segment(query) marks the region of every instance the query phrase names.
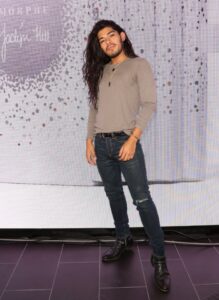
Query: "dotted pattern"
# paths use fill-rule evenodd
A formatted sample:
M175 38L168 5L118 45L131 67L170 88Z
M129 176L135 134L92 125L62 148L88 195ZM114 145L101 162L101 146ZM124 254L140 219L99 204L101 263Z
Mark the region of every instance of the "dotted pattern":
M171 5L166 1L159 2L155 1L140 1L131 4L124 1L120 1L122 5L115 5L109 6L110 2L102 4L101 1L88 1L87 5L82 3L81 20L76 20L75 12L78 11L78 3L73 4L73 1L65 1L62 12L63 28L63 37L59 55L53 61L47 69L39 74L30 78L4 74L0 75L1 97L8 106L4 105L4 109L1 113L5 120L5 124L14 129L14 121L19 119L28 122L43 109L48 108L50 111L57 112L57 104L67 105L71 97L63 97L63 92L73 80L73 76L80 79L81 53L81 40L79 36L81 33L86 42L86 36L90 29L87 23L91 24L97 20L104 17L104 12L107 12L108 17L113 17L115 12L118 18L118 12L124 12L123 17L118 21L125 23L124 27L130 32L130 36L135 35L142 40L142 33L146 28L145 14L140 14L148 8L153 9L155 17L151 24L152 30L155 40L153 52L149 55L154 55L154 58L145 55L148 59L156 64L157 86L162 92L162 98L167 100L159 103L164 114L172 114L174 110L173 99L173 87L176 81L180 81L180 88L183 89L186 85L190 92L186 99L193 99L190 103L189 112L196 113L203 109L200 102L201 94L206 90L206 79L205 75L206 67L206 56L198 46L198 35L194 41L194 31L200 31L203 22L207 22L206 11L204 4L208 1L202 1L200 0L196 3L181 1L179 8L175 15L171 14ZM173 18L178 21L179 38L175 45L176 49L172 49L173 40L170 39L172 35L170 32L168 40L168 31L177 31L173 26ZM58 85L57 81L61 78L64 78L61 94L49 104L45 100L48 100L50 95L54 93ZM22 91L24 92L22 101L13 104L14 108L6 109ZM188 12L193 17L196 10L196 21L193 19L191 23L186 23L186 15L189 19ZM143 56L147 47L142 48L142 43L140 47L136 47L136 52ZM169 73L163 74L162 66L165 65L172 65ZM137 26L132 26L131 19L136 23L135 15L141 15L139 25L137 21ZM79 118L73 117L76 126L79 126L80 122L84 120L83 115ZM32 109L31 115L25 116L26 112L25 106ZM185 70L182 74L177 74L177 66ZM80 102L75 96L74 101L77 102L76 108L80 109ZM74 81L74 91L77 92L79 84ZM152 35L149 39L145 37L145 44L152 41ZM31 95L32 102L24 100ZM53 121L56 115L49 117L49 121ZM41 103L41 107L35 108L36 103ZM78 64L75 60L76 55L80 63ZM89 23L86 19L86 14L90 19ZM148 31L144 34L149 37ZM46 123L41 123L44 128ZM159 14L159 20L155 19ZM183 62L183 64L179 64L179 60ZM24 122L23 130L26 127Z
M80 85L81 89L81 58L78 64L79 48L82 52L81 44L78 44L77 35L79 31L79 26L75 29L75 17L69 14L69 6L72 6L72 3L68 1L62 1L62 9L60 12L60 20L63 28L62 33L59 50L51 62L48 68L32 76L19 76L12 74L8 74L2 69L0 75L1 115L0 122L2 122L12 130L23 133L17 145L20 146L24 143L26 143L27 137L31 146L33 139L37 139L38 134L42 134L41 128L47 128L50 122L55 122L60 125L57 129L57 136L60 136L64 124L59 121L64 119L64 115L68 115L68 110L71 112L73 127L78 127L80 122L85 121L84 112L79 116L78 111L81 107L82 100L78 100L77 91ZM45 110L47 115L45 121L41 121L45 116ZM81 46L76 50L75 46L76 44ZM68 108L73 105L74 111L70 108ZM52 18L50 22L55 22ZM4 132L0 133L3 137Z
M71 126L72 136L76 136L77 146L75 152L78 152L78 148L84 147L84 138L86 133L87 99L87 90L82 81L83 51L86 45L88 35L94 23L101 18L113 19L126 29L137 54L148 59L152 67L157 86L157 94L158 104L156 118L153 119L146 139L142 139L143 149L151 149L146 153L149 163L147 168L152 179L175 178L180 177L179 172L184 172L183 177L203 177L203 165L205 161L205 117L207 97L207 43L206 39L207 19L207 0L187 1L160 0L116 1L86 1L60 0L63 6L59 13L62 26L62 33L59 49L48 67L39 73L30 77L12 75L0 70L0 102L1 106L0 117L0 137L16 130L18 139L17 145L32 144L43 134L47 135L49 141L50 135L61 137L67 127ZM193 155L198 157L193 159L194 165L191 163L186 166L182 161L186 161L186 148L192 140L194 144ZM175 171L160 163L161 151L168 166L175 156ZM90 184L90 177L77 176L75 184ZM99 179L97 173L93 168L90 175ZM183 169L190 170L187 174Z
M127 6L123 17L124 27L128 29L129 35L134 42L136 52L150 61L156 82L157 88L157 109L156 116L152 120L142 142L145 153L148 173L151 180L186 180L190 179L196 180L205 178L206 152L207 84L207 0L193 1L154 1L138 1Z

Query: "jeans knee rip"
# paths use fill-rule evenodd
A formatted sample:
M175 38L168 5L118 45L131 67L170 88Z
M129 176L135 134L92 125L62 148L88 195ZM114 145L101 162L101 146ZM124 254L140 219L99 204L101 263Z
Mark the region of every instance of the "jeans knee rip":
M145 199L135 200L136 205L140 204L149 200L148 198L143 198Z

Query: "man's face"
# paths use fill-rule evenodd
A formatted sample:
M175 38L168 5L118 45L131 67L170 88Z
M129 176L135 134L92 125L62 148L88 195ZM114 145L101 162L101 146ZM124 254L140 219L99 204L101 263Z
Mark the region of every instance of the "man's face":
M111 58L113 58L119 55L123 50L122 43L125 39L125 33L123 32L119 33L110 27L105 27L98 32L97 37L99 41L100 46L104 53Z

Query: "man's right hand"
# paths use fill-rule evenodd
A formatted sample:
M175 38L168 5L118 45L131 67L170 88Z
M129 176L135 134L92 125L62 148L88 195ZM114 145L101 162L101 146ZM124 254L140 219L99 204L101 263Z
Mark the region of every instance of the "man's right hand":
M96 165L96 157L93 141L91 138L88 138L86 142L86 156L88 163L92 165Z

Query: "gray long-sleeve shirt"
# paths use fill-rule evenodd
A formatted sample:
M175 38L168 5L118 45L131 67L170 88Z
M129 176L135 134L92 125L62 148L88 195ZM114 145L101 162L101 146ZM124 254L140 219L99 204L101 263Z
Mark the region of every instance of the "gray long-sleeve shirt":
M143 131L156 108L156 87L151 68L149 63L146 59L139 57L134 58L129 58L118 65L116 65L109 63L104 66L103 76L102 77L99 84L99 90L97 102L97 111L91 103L89 112L87 128L87 138L93 138L96 133L105 132L125 131L129 135L136 126Z

